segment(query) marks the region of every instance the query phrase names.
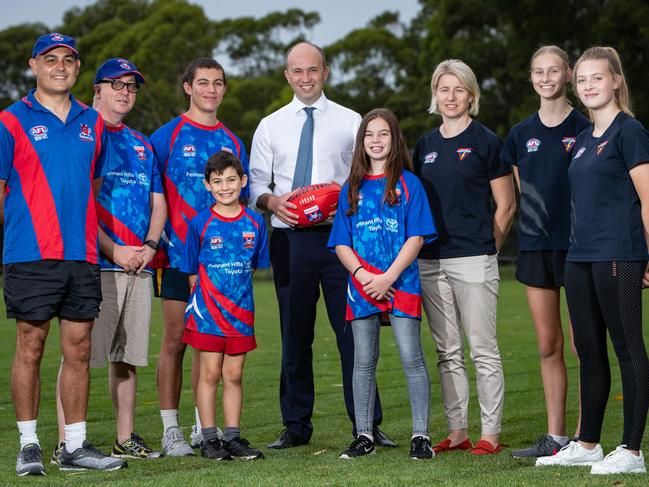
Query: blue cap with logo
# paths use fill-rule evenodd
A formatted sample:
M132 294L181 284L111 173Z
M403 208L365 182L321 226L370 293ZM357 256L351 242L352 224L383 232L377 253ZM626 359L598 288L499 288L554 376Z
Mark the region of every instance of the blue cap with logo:
M144 84L145 80L143 76L134 64L128 60L123 58L111 58L106 61L98 68L94 82L96 84L103 79L115 79L125 75L133 75L135 78L137 83Z
M69 49L79 58L79 54L76 48L75 41L72 37L55 32L53 33L46 34L38 38L33 47L32 54L32 58L34 58L58 47L65 47Z

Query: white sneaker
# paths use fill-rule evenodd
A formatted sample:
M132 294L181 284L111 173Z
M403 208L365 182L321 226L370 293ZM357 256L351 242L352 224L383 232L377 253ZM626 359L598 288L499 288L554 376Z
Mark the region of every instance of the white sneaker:
M578 441L573 441L558 451L555 455L537 458L536 463L536 467L543 466L590 466L601 461L604 457L601 445L597 444L594 449L589 450L581 446Z
M600 462L594 465L591 470L591 474L606 474L629 473L646 473L644 457L641 450L638 457L626 449L623 444L611 452Z

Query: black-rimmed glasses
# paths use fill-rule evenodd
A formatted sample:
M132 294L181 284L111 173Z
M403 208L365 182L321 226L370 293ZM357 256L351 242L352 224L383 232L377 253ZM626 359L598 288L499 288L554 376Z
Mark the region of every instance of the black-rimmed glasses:
M109 83L112 89L116 91L120 91L126 86L128 92L133 93L137 93L140 85L136 82L127 83L123 81L119 80L112 80L106 79L98 81L98 84L105 84Z

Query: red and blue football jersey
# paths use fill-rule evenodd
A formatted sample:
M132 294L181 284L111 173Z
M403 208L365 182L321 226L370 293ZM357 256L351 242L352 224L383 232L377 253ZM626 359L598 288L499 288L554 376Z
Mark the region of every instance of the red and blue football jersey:
M247 208L241 206L241 212L237 217L227 218L218 214L210 207L201 212L190 222L185 247L185 256L181 268L182 272L199 276L189 299L185 314L185 325L188 330L224 337L242 337L254 335L254 308L252 280L254 269L269 267L269 259L266 226L262 216Z
M348 183L344 185L340 194L337 211L330 236L328 246L333 249L339 244L351 247L364 268L373 273L384 273L392 265L404 244L410 237L423 236L426 243L436 239L437 232L422 183L411 173L404 170L395 188L397 203L393 205L382 202L387 178L383 176L366 176L359 187L359 204L356 212L348 217ZM377 301L364 292L362 284L350 273L348 282L346 320L354 320L385 312L404 317L421 319L421 299L418 264L416 258L403 272L393 284L396 292L392 299Z
M97 264L99 249L96 205L92 187L93 180L102 176L107 167L104 162L109 154L104 122L99 113L71 97L71 107L65 123L37 101L33 91L0 114L0 179L6 181L4 211L5 217L3 263L29 262L47 259L85 261Z
M98 198L98 213L100 226L112 240L121 245L141 246L148 232L151 213L151 193L163 193L159 168L155 154L148 138L123 124L118 127L107 127L108 136L111 146L111 154L110 169L104 177ZM103 270L124 270L101 253L99 263Z
M221 123L214 126L205 126L193 121L183 114L164 125L151 135L151 140L163 172L163 184L168 207L168 219L165 229L166 241L163 248L167 251L169 267L180 268L182 262L186 237L189 221L206 208L210 207L214 201L210 193L206 191L203 183L205 163L210 156L222 150L230 151L239 158L247 175L249 163L248 156L242 141ZM247 185L241 192L241 200L250 198Z

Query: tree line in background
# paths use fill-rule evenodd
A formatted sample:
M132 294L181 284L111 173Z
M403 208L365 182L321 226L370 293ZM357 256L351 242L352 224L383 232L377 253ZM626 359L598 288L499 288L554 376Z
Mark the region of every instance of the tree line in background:
M398 115L409 146L413 147L418 138L440 122L426 113L430 99L430 77L436 64L446 58L460 58L472 67L481 83L482 95L478 119L504 138L510 127L538 108L538 100L529 83L529 58L540 45L557 44L566 50L574 61L583 50L592 45L611 45L620 52L631 92L634 112L643 123L649 123L649 104L644 77L649 54L649 2L641 0L420 0L420 10L410 23L401 22L398 11L382 13L324 49L332 72L326 95L362 114L378 106L388 107ZM76 37L83 70L72 93L87 104L92 101L92 82L97 68L107 57L126 57L133 61L148 79L126 123L148 134L187 108L179 83L185 66L194 58L205 55L228 61L228 92L219 110L219 118L243 139L248 149L259 119L290 101L293 95L283 76L285 50L296 41L310 38L310 30L321 20L318 13L295 9L267 14L260 18L208 19L201 7L186 0L98 0L92 5L66 11L62 25L20 24L0 31L0 107L8 106L34 85L26 65L36 36L54 30Z

